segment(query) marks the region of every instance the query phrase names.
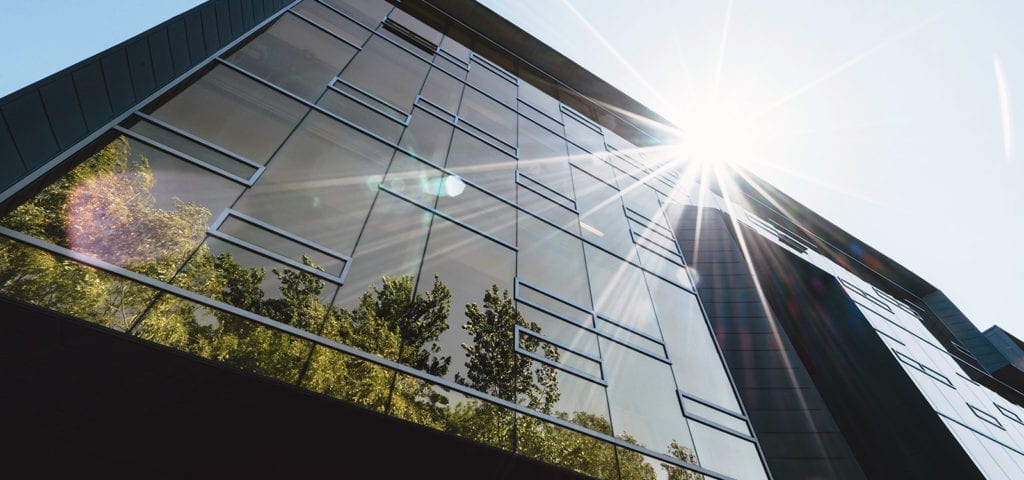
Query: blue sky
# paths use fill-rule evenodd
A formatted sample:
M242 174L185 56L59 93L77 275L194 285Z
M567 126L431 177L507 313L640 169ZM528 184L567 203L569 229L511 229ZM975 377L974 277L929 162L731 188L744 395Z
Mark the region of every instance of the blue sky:
M1024 166L1022 162L1024 107L1024 2L1009 0L970 2L947 0L777 0L772 2L691 0L635 0L630 2L545 0L487 1L483 3L693 134L714 139L711 149L741 150L748 169L942 289L982 330L995 323L1024 338L1024 286L1024 249L1017 244L1024 235ZM195 0L78 2L40 0L8 2L0 23L0 95L4 95L119 42L199 3Z

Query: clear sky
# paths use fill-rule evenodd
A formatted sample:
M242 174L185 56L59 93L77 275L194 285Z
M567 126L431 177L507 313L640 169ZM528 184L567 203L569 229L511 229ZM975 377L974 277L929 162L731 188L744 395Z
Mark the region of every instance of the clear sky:
M628 2L588 0L487 0L483 3L674 122L693 136L712 139L707 148L739 155L748 169L942 289L982 330L995 322L1024 339L1024 249L1017 242L1024 238L1024 34L1024 2L1017 0L774 0L633 0ZM96 0L89 2L36 0L7 2L0 23L0 95L4 95L123 40L200 2L193 0Z

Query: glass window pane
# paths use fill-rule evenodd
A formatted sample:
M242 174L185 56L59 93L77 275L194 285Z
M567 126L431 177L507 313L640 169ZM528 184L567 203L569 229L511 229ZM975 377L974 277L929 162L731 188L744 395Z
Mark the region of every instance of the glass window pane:
M252 166L178 134L145 120L139 120L129 128L133 131L194 158L203 161L228 172L234 174L243 179L249 179L256 171L256 167Z
M519 156L518 167L520 171L527 174L547 187L560 193L570 200L574 198L565 140L551 132L527 119L520 117L519 122Z
M514 111L473 88L465 88L458 113L460 117L478 128L483 130L498 139L514 147L516 143L516 115Z
M392 370L327 347L316 345L310 357L309 363L301 382L302 386L313 391L356 404L375 411L383 412L395 374ZM336 341L345 341L326 328L321 335Z
M590 308L591 302L589 287L585 273L586 269L581 241L555 228L528 215L519 215L519 233L518 276L525 281L542 289L586 308Z
M169 295L164 295L146 314L135 333L141 338L181 350L263 376L274 378L289 383L296 383L301 369L312 349L312 342L262 325L244 318L211 309L185 299Z
M310 101L315 101L355 53L356 49L342 42L294 15L285 14L267 30L257 36L239 50L227 58L230 62L259 76L280 87Z
M176 285L194 292L316 334L337 289L337 285L305 271L216 238L209 238L198 250L171 282Z
M2 220L5 226L104 261L166 281L202 241L213 217L233 202L244 187L236 183L143 143L122 136L115 139L34 197L15 209Z
M341 15L320 3L316 0L304 0L303 2L292 8L292 10L313 21L340 37L352 42L354 45L362 45L365 40L370 36L371 32L361 25Z
M330 274L335 277L340 277L345 263L343 259L314 248L300 242L292 236L287 236L249 222L234 215L228 215L217 229L217 232L229 235L239 240L270 251L291 259L298 263L303 264L308 260L314 268Z
M391 10L392 6L384 0L322 0L327 4L348 15L357 21L371 28L376 28L378 24L382 22L385 17Z
M737 479L749 479L754 480L767 478L765 471L757 451L753 443L730 435L695 421L688 421L700 461L701 466Z
M608 423L608 404L603 386L581 378L549 365L518 355L524 361L532 375L532 380L523 391L518 392L517 403L523 406L576 423L588 428L597 429L602 433L611 433ZM538 354L542 354L538 346Z
M509 81L509 79L493 71L475 58L470 67L467 78L467 82L485 92L506 105L513 107L516 105L517 92L517 88L516 84Z
M438 68L432 68L426 79L422 89L421 95L438 106L443 108L452 114L458 111L459 103L462 95L463 87L462 83Z
M515 159L505 154L488 144L460 130L456 129L452 139L452 143L446 167L451 170L492 192L507 199L514 201L515 197L515 172L516 164Z
M538 333L542 332L544 336L553 340L574 350L588 354L594 357L600 357L600 352L598 346L597 335L578 326L569 321L551 315L520 301L517 308L528 324L535 323L539 328Z
M575 323L586 326L593 327L594 323L590 310L584 307L571 305L556 297L552 297L550 293L540 291L524 283L520 283L517 298L529 302Z
M580 225L584 238L591 241L627 258L635 256L633 244L619 194L617 190L585 173L578 169L573 169L573 180L575 185Z
M442 180L440 194L438 198L437 208L458 220L482 231L511 245L516 243L516 209L511 206L471 185L466 184L458 175L445 175Z
M587 244L585 248L588 271L596 312L630 328L647 334L655 338L661 338L651 301L642 271L636 267Z
M218 65L182 92L153 111L154 116L186 131L259 163L265 163L307 112L307 107L223 65Z
M608 381L608 394L615 436L640 446L671 455L676 451L686 452L687 456L692 455L693 447L680 407L671 373L668 366L609 340L601 338L600 343L605 365L605 371Z
M388 19L405 28L417 35L436 47L441 43L442 38L442 34L418 19L407 13L399 9L393 9L388 16Z
M683 397L684 410L687 415L710 421L744 434L751 435L751 432L746 421L720 411L689 399Z
M680 389L697 397L728 409L739 412L739 405L722 361L695 296L666 282L648 275L648 281L669 354L673 362L672 368Z
M641 244L637 249L638 254L641 264L648 270L664 278L672 281L678 285L693 289L692 283L690 281L685 267L676 262L681 262L681 257L670 255L666 252L653 249L649 249Z
M567 114L563 116L567 138L593 153L605 152L605 147L603 135L586 125L574 115Z
M128 330L156 297L157 291L123 278L6 238L0 238L0 294L45 308L69 315L120 331ZM78 292L74 296L67 292Z
M399 152L392 161L384 181L383 185L392 190L429 208L434 208L444 183L445 174L440 170L432 167L426 163Z
M239 211L260 219L343 254L350 254L377 190L377 185L381 180L393 153L393 149L327 116L314 112L300 125L274 158L256 184L242 196L235 208Z
M350 309L355 308L360 296L372 287L380 287L382 277L398 278L407 275L415 277L418 273L428 230L432 214L393 195L382 191L375 202L354 254L346 280L336 303Z
M468 364L470 359L463 344L489 350L496 355L513 355L514 320L502 316L497 312L492 315L498 321L486 322L487 327L473 334L464 327L470 320L468 304L476 304L479 312L484 313L489 310L484 301L487 292L495 285L500 293L506 290L511 292L515 266L513 251L467 229L435 216L426 248L426 253L421 271L418 290L429 288L436 275L451 291L451 310L448 329L442 333L438 342L442 348L442 355L451 355L451 362L445 378L473 378L467 376L472 370ZM481 373L481 382L468 381L469 386L480 389L488 386L487 392L510 400L512 392L494 377L499 372Z
M456 58L468 63L470 59L470 50L458 41L445 35L441 43L440 47Z
M598 317L597 324L597 329L608 336L652 355L658 358L667 358L664 346L661 344L649 338L629 330L615 323L609 321L601 317Z
M347 96L329 89L317 103L326 110L350 121L378 135L391 142L397 143L405 127L403 124Z
M355 86L373 94L404 112L410 111L429 68L428 64L384 39L374 35L344 70L341 77Z
M520 176L517 188L518 202L520 207L553 223L575 234L580 235L580 228L577 214L564 205L569 204L555 194L545 190L539 185L527 178Z
M545 114L555 120L560 120L562 117L558 101L554 98L527 82L520 81L518 93L518 96L536 110Z
M602 375L600 362L577 353L567 348L561 347L548 341L546 336L532 335L533 328L527 327L528 329L520 331L518 349L527 351L537 354L551 361L596 379L602 379ZM540 367L541 363L537 363L535 367ZM537 330L542 330L539 324Z
M551 464L558 465L603 480L611 480L618 479L618 465L613 445L584 434L523 414L516 414L516 439L517 453ZM609 426L606 418L581 414L571 421L596 431L603 431Z
M410 152L439 166L444 166L452 136L454 126L420 109L414 109L409 124L402 137L399 145Z

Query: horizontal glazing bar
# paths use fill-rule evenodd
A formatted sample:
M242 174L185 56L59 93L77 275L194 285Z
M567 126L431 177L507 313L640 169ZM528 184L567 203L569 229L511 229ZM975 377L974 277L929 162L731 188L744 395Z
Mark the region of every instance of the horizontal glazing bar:
M439 210L429 207L399 193L382 184L377 187L382 191L386 192L396 197L443 218L462 227L470 230L490 240L514 251L518 251L517 247L493 236L492 235L477 228L467 224Z
M289 10L289 12L309 24L334 38L341 41L349 46L358 50L362 50L362 47L347 39L335 33L329 29L321 25L317 22L309 18L297 11Z
M239 176L172 148L150 138L120 126L115 126L113 129L119 133L163 151L176 157L182 160L195 165L206 170L247 187L252 186L262 171L262 167L258 168L254 168L254 174L249 178L243 178Z

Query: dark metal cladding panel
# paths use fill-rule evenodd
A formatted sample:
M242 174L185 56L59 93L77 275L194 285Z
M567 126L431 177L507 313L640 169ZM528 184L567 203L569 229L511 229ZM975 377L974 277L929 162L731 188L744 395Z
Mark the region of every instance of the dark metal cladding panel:
M102 69L100 62L92 62L73 72L72 76L87 128L91 131L101 127L113 117L113 113L107 92Z
M114 112L122 112L135 103L136 99L131 80L130 70L124 48L119 48L102 58L101 62L108 94L110 98L112 108Z
M231 0L229 4L230 24L231 39L236 38L243 32L244 20L241 5L241 0Z
M33 169L43 164L60 150L54 137L41 100L37 91L30 91L4 105L2 109L3 115L7 122L16 145L24 163L27 168Z
M148 38L150 54L152 62L153 75L156 83L155 87L161 86L172 80L175 75L175 71L166 28L162 28Z
M243 30L247 30L253 27L258 22L254 12L254 2L251 0L241 0L241 10L243 22Z
M40 93L53 130L59 145L62 149L66 149L86 135L88 131L82 113L73 82L71 77L66 76L57 79L41 88Z
M180 19L170 23L167 28L167 33L174 73L180 75L189 69L192 65L190 57L187 30L186 24L184 19Z
M942 291L936 291L923 297L924 302L943 323L963 346L991 373L1006 365L1008 361L961 311L955 305Z
M154 91L156 87L156 82L154 77L152 61L150 55L148 42L143 38L128 44L126 48L132 81L137 100L144 98Z
M214 4L216 14L218 34L220 41L219 46L222 46L229 42L233 38L232 33L231 17L228 2L228 0L215 0Z
M185 20L186 29L187 33L188 47L190 58L196 60L190 63L190 65L198 61L198 59L205 58L207 52L204 37L204 31L200 10L193 10L186 15Z
M203 36L207 54L211 54L219 49L220 45L215 4L211 3L201 5L200 10L202 21Z
M18 153L13 140L10 135L5 121L0 114L0 189L5 189L14 183L25 173L26 169Z

